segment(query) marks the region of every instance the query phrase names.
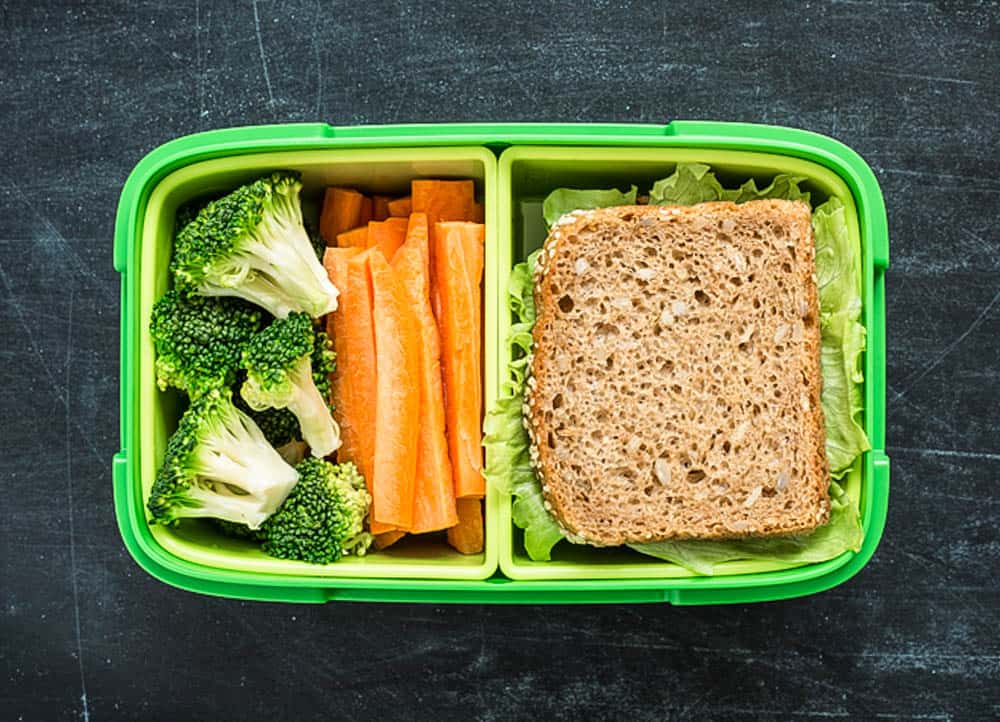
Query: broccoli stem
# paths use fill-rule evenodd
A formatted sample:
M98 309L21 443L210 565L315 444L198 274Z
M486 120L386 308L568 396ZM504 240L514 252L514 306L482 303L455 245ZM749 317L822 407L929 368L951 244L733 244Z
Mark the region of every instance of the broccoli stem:
M250 246L271 268L269 275L284 289L291 300L300 302L298 306L294 305L291 310L296 310L300 305L311 316L315 318L336 310L338 292L329 279L322 265L315 262L315 254L299 213L297 221L287 221L284 214L267 215L254 235L254 242ZM289 269L294 269L296 273L289 273Z
M339 429L332 417L326 400L313 382L311 359L308 355L296 362L289 376L293 389L287 408L295 414L299 421L303 439L309 446L314 457L323 458L333 453L341 444Z
M270 445L257 426L245 423L244 418L234 407L230 413L224 415L215 433L206 435L205 441L196 448L191 460L191 470L200 477L211 482L219 482L230 487L236 487L244 493L261 500L266 508L272 511L280 505L297 480L297 474Z
M210 517L247 525L251 529L256 530L272 513L260 499L247 495L237 495L220 484L211 489L194 484L186 492L188 503L180 505L173 511L173 518L199 518Z

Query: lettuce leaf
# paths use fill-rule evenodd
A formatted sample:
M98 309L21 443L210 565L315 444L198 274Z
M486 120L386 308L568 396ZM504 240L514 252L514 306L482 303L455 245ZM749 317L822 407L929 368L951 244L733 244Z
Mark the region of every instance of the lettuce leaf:
M846 209L838 198L831 198L814 210L812 223L816 247L816 264L820 306L822 391L821 399L826 425L826 449L832 477L841 478L859 454L871 447L860 422L863 407L861 358L865 348L866 330L860 322L861 306L861 267L860 248L849 240Z
M514 496L512 511L514 523L524 530L526 552L534 560L548 560L553 546L563 538L562 531L545 508L541 488L530 462L528 436L522 421L522 400L532 342L532 330L535 320L535 309L533 297L533 273L538 250L523 263L517 264L512 271L508 286L509 305L514 321L508 334L507 343L511 350L511 360L508 365L508 378L504 380L499 399L487 413L484 422L484 445L486 452L485 478L502 492Z
M543 213L547 227L551 227L561 216L574 210L583 209L591 209L622 205L635 205L637 196L637 187L633 184L628 192L623 193L616 189L596 190L584 190L565 188L560 188L553 191L547 196L543 204Z
M860 319L861 303L861 268L860 249L849 240L845 208L839 199L831 198L814 210L812 223L816 249L816 260L817 280L821 314L849 312L854 320Z
M701 202L722 200L725 191L708 165L696 163L680 163L676 168L673 174L654 183L650 193L650 204L665 205L691 205Z
M858 321L853 319L850 311L840 311L821 318L821 372L823 380L821 399L826 429L826 448L831 474L834 478L841 478L848 470L857 456L870 447L866 434L860 424L860 419L863 409L861 358L865 347L865 329Z
M768 198L775 198L810 202L810 194L801 190L800 184L805 181L804 177L779 174L764 189L758 189L755 179L749 179L737 189L725 189L708 166L700 163L679 163L671 175L654 183L650 195L650 203L660 205L692 205L700 202L713 201L732 201L738 203Z
M677 564L701 575L714 575L716 565L726 562L741 560L779 562L790 566L827 561L849 550L859 551L863 539L857 503L845 494L834 484L831 488L832 496L830 521L807 535L777 538L748 539L728 541L665 541L629 546L636 551Z
M859 422L863 408L861 359L865 346L865 328L860 324L861 298L860 249L849 240L846 211L838 199L832 198L813 210L813 224L820 303L822 392L822 404L826 420L827 452L833 478L841 478L862 452L871 447ZM525 531L525 549L532 560L550 560L552 547L564 537L545 507L540 485L530 463L527 434L521 422L521 404L535 316L531 277L537 252L513 269L509 287L510 305L514 320L508 340L513 352L502 396L486 416L484 445L488 447L486 475L503 492L514 495L513 522ZM797 537L713 541L697 540L628 545L636 551L675 563L699 574L712 574L719 563L737 560L775 561L791 565L821 562L860 548L862 534L858 501L845 494L835 481L831 481L832 508L830 521L811 534ZM688 204L716 200L740 202L763 198L782 198L810 202L810 194L801 190L802 177L780 175L761 190L752 178L736 189L725 189L707 164L679 164L672 175L655 183L649 197L652 204ZM554 190L543 206L548 225L570 210L634 202L635 187L631 192Z
M762 189L758 189L754 179L747 180L739 189L724 191L722 199L740 203L755 200L771 198L790 200L800 200L810 204L810 193L800 190L800 184L805 181L805 177L778 174L769 185Z

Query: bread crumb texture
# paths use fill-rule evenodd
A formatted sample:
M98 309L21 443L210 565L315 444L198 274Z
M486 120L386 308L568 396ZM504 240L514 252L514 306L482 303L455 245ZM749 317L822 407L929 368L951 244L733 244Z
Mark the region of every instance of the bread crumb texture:
M828 471L820 396L820 329L810 208L799 201L761 200L740 205L722 201L688 207L624 206L576 213L552 229L536 268L535 298L538 310L525 407L534 463L552 513L571 539L601 546L671 539L714 539L806 533L829 520Z

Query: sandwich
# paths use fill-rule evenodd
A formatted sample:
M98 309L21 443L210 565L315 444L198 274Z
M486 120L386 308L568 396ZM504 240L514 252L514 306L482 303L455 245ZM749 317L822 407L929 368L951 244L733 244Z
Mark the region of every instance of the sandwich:
M568 536L600 547L672 539L712 539L810 532L829 518L828 469L820 394L820 331L810 207L800 201L762 200L741 204L718 202L689 207L625 206L577 212L552 229L536 262L534 348L526 397L530 453L551 512Z
M838 484L868 444L860 423L860 249L848 247L845 210L835 197L814 211L797 178L779 177L762 190L752 182L727 192L706 166L682 166L652 188L649 204L636 204L636 191L558 191L545 202L550 231L542 246L511 278L513 325L509 391L486 418L487 475L514 496L514 522L525 530L524 544L532 559L547 559L558 541L601 547L624 545L708 574L720 560L763 559L801 563L829 558L861 544L857 501Z

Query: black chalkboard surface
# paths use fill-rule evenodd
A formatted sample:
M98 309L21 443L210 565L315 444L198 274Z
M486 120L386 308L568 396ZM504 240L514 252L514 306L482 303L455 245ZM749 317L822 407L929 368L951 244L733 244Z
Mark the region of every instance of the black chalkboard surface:
M997 3L773 3L749 8L713 3L530 3L508 12L498 3L193 2L178 3L10 2L0 8L0 158L0 481L0 716L4 719L513 719L995 719L1000 713L1000 540L997 487L1000 477L1000 11ZM453 607L334 604L318 607L244 603L187 594L153 581L132 562L119 540L112 509L109 463L118 443L118 277L111 268L111 235L117 195L132 165L157 144L192 131L243 124L320 120L336 124L497 120L662 122L674 118L738 120L804 127L842 139L868 159L883 186L889 214L892 263L888 277L888 451L894 462L890 516L883 543L868 567L848 584L813 598L747 607Z

